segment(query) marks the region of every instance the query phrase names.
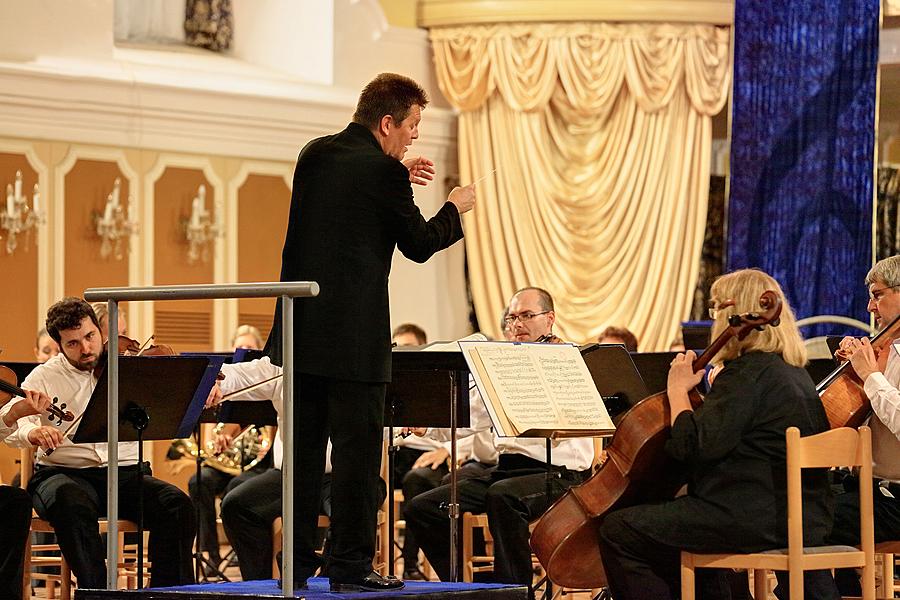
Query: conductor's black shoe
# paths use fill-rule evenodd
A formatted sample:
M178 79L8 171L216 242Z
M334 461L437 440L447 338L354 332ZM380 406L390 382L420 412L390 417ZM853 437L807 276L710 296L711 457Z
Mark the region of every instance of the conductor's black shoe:
M340 593L367 591L393 591L401 589L405 586L404 582L392 576L382 576L373 570L369 575L358 580L342 582L331 580L330 585L330 591Z

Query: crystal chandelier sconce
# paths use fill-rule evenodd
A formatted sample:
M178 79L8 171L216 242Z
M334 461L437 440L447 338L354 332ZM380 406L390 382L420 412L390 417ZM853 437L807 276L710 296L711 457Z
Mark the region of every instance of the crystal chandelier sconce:
M138 227L135 217L135 209L133 200L129 195L127 211L120 205L120 191L121 183L120 178L115 178L112 192L108 194L103 214L94 213L97 234L102 240L100 251L101 257L106 259L112 254L116 260L121 260L126 252L130 252L130 237L138 232Z
M206 207L206 187L202 183L198 189L197 195L193 198L190 217L184 224L186 237L188 244L188 262L193 265L198 259L206 263L209 259L209 244L222 234L220 226L215 222Z
M45 214L39 208L40 198L38 184L34 184L31 207L28 206L27 197L22 195L22 171L16 171L15 182L6 186L6 203L5 208L0 214L0 230L5 232L7 254L12 254L18 246L18 236L23 233L30 237L31 230L37 225L45 223Z

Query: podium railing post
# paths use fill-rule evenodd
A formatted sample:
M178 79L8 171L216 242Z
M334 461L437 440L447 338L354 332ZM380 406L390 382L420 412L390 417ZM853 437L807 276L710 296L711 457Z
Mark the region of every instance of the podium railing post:
M283 520L282 591L284 597L293 597L294 575L294 466L293 462L294 434L294 378L293 331L293 298L285 295L281 297L282 301L283 386L283 433L282 484Z
M451 448L450 453L451 462L450 469L450 496L449 515L450 537L450 581L455 582L459 581L458 572L458 538L459 510L457 480L457 399L459 388L459 375L456 371L450 373L451 383L450 424Z
M118 502L119 498L118 449L119 427L118 418L119 393L118 384L118 300L110 298L107 303L108 320L107 371L108 393L107 424L108 433L107 510L108 529L107 534L107 590L116 590L118 574Z

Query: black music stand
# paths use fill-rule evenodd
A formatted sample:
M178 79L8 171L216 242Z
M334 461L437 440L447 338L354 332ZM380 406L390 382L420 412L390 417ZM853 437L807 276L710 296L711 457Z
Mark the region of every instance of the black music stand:
M591 375L595 385L603 400L609 414L614 419L651 394L638 370L631 354L620 344L603 345L592 343L580 347L579 350Z
M392 352L392 382L387 386L384 421L389 431L388 472L388 530L390 554L387 558L389 576L394 574L394 545L393 476L395 453L393 428L397 426L451 428L451 463L450 472L451 500L449 505L451 558L451 581L458 578L457 560L459 507L457 497L456 428L469 426L468 367L460 351L430 351L425 347L395 347Z
M119 406L119 422L131 424L132 428L121 428L119 435L119 442L138 441L138 489L143 485L143 440L166 440L188 437L199 417L223 361L207 357L160 356L156 357L122 356L119 360L119 397L126 403ZM107 402L108 379L101 374L73 438L73 443L97 443L107 441ZM137 584L139 589L143 587L143 495L138 493L138 529Z
M243 427L251 425L270 425L277 426L277 414L271 402L249 401L224 401L211 408L204 408L200 415L193 432L198 450L194 458L195 466L196 486L201 487L203 482L202 468L205 458L201 455L204 445L201 423L227 423L238 424ZM200 546L199 529L198 540L193 556L195 561L195 575L198 582L210 582L210 577L215 576L219 581L231 582L224 570L236 554L233 547L220 564L216 564L209 558L205 557ZM263 351L247 349L237 349L233 352L183 352L179 356L195 356L206 357L217 361L221 357L225 364L247 362L264 356ZM200 507L198 502L194 501L196 521L200 524Z

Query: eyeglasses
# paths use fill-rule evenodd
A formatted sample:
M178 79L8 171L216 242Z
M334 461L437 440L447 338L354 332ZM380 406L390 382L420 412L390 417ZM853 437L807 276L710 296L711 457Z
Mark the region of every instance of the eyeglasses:
M887 286L880 288L876 290L872 290L869 295L870 300L875 302L879 302L882 298L886 291L900 287L900 284L896 284L898 285Z
M552 311L544 311L535 313L528 311L516 315L510 314L504 318L504 322L505 322L507 326L511 326L518 320L524 324L530 321L536 317L550 312Z

